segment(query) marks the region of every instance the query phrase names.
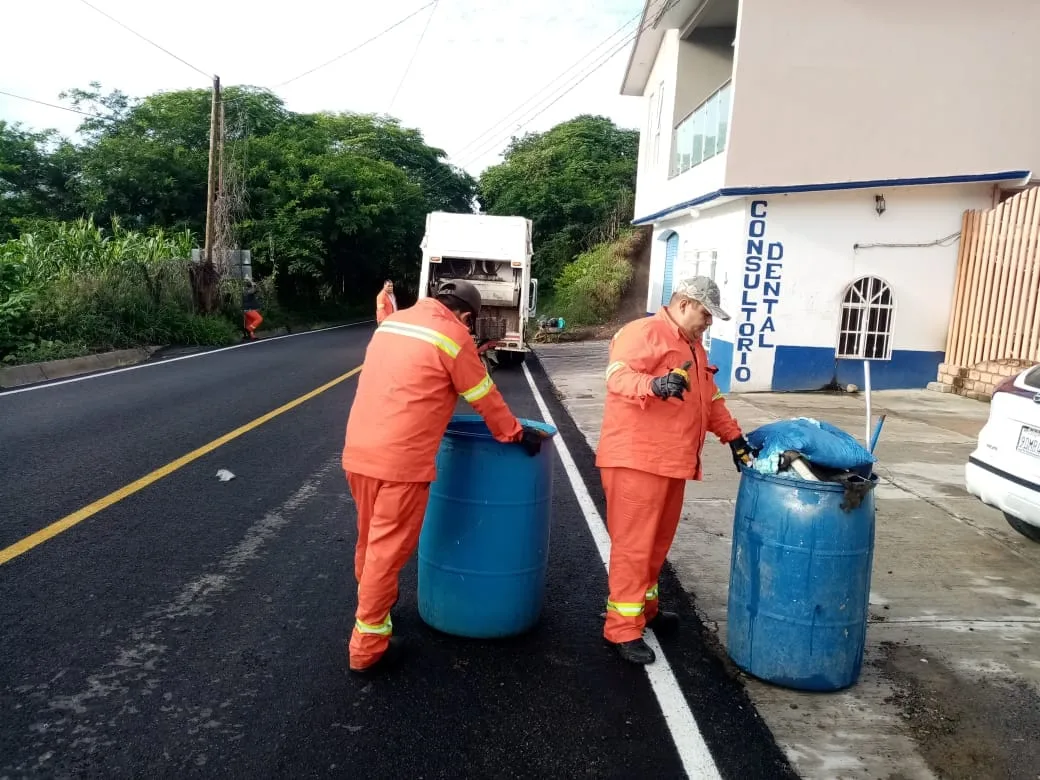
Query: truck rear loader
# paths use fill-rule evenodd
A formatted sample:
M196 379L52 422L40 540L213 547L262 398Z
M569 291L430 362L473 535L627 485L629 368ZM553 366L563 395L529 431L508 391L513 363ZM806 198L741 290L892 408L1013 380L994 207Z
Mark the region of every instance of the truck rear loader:
M482 297L482 308L475 324L475 337L492 361L500 365L517 365L522 363L530 349L527 343L531 320L535 317L537 305L537 280L530 277L533 249L531 220L520 216L496 216L468 213L433 212L427 215L425 234L422 243L422 264L418 298L432 296L443 281L464 279L477 287Z

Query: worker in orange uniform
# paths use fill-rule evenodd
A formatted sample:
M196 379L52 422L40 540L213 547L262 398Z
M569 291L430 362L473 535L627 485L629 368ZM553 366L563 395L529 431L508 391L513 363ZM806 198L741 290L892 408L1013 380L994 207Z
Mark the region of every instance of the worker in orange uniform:
M386 280L381 291L377 294L376 303L376 318L377 324L381 324L389 315L398 311L396 300L394 293L394 283L390 280Z
M264 321L259 309L260 303L255 284L251 278L247 277L244 284L242 305L243 311L243 337L249 340L255 340L257 327Z
M726 321L730 317L721 309L719 288L709 277L699 276L680 281L667 306L660 309L655 316L628 323L611 340L604 416L596 463L600 469L607 502L607 522L611 543L608 580L610 589L603 635L626 662L649 665L656 655L642 637L647 626L660 635L678 631L678 615L658 609L658 578L677 530L687 480L702 478L701 454L708 431L732 448L735 465L750 464L753 454L715 382L716 367L709 365L701 338L715 317Z
M399 658L401 646L392 636L391 610L398 597L398 574L417 546L435 470L435 457L460 395L483 417L496 441L520 443L531 456L538 453L544 434L532 428L524 428L511 412L478 356L471 332L482 303L478 289L466 281L450 281L442 284L434 298L424 298L412 307L388 316L376 331L367 348L364 365L347 424L342 463L357 508L358 537L355 555L355 572L359 585L355 626L349 644L350 669L356 672L370 672Z

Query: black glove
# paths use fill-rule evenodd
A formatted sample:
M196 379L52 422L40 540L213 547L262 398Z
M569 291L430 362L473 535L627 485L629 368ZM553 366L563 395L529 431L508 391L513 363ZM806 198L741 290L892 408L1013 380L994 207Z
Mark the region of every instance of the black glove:
M546 438L546 434L537 429L529 427L523 427L521 436L519 443L528 455L533 457L539 453L541 448L542 442Z
M682 401L684 392L689 389L689 380L687 372L693 361L688 361L680 368L671 370L665 376L657 377L652 380L651 391L662 400L674 397Z
M750 468L757 453L751 446L743 435L742 435L730 442L729 443L732 453L735 466L739 473L742 465Z

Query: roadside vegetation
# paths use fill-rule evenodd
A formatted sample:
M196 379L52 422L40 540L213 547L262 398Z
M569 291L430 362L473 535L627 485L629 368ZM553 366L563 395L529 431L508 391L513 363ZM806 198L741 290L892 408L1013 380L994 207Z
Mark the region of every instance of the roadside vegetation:
M263 304L264 328L342 321L371 314L373 296L384 278L394 278L403 303L417 293L421 240L428 211L472 211L529 216L534 222L535 270L546 300L559 302L540 311L585 323L608 320L632 274L623 261L631 215L639 133L619 128L603 117L582 116L543 132L512 139L500 163L486 170L479 181L447 162L444 151L428 145L420 132L391 118L350 113L294 114L272 92L254 88L225 89L225 147L217 212L217 240L223 249L249 249ZM188 273L193 250L201 247L205 225L210 97L208 90L185 90L135 98L96 85L61 96L87 115L75 140L0 121L0 364L23 363L141 345L223 345L240 337L240 283L229 274L220 281L218 311L203 316Z

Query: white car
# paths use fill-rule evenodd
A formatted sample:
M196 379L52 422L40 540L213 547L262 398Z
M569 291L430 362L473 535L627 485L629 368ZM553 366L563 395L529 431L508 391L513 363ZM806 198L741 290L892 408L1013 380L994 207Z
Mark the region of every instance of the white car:
M1040 542L1040 364L1002 382L994 391L987 423L980 432L977 446L965 467L965 479L968 492L1003 512L1008 522L1015 530L1034 541Z

